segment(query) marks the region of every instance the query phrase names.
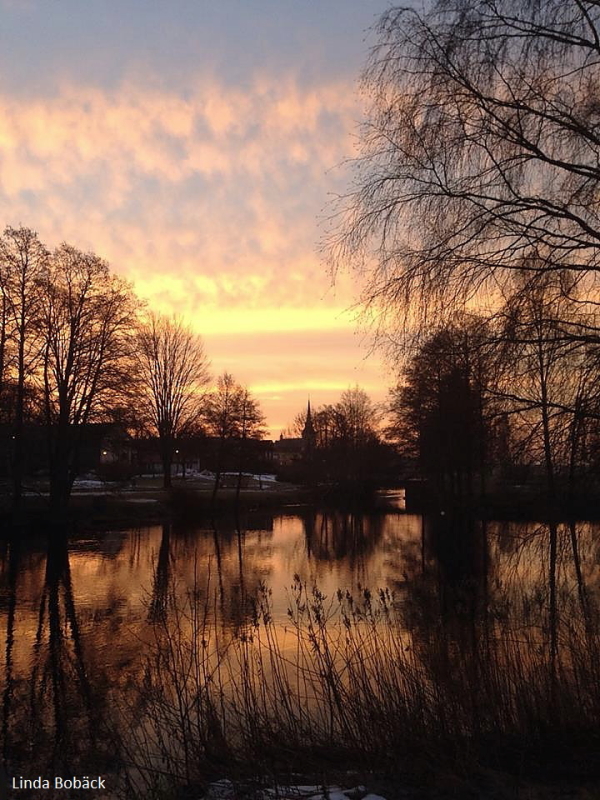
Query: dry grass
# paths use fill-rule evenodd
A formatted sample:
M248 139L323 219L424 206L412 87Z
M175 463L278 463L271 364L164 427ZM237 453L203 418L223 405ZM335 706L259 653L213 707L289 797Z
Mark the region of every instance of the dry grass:
M173 786L195 787L197 794L208 781L228 775L254 787L300 774L326 782L352 771L357 777L368 774L389 787L406 783L427 786L440 797L454 785L464 787L453 796L466 797L464 785L499 781L488 776L510 775L509 785L528 780L528 797L537 797L536 781L556 786L563 781L582 787L600 777L597 721L600 715L600 636L597 628L573 615L561 629L559 656L551 658L547 632L534 625L511 631L501 620L477 619L457 636L446 624L407 629L406 612L387 591L374 597L366 590L357 598L341 593L330 599L296 580L286 631L272 621L268 589L263 589L256 600L253 623L236 635L213 624L216 615L196 591L183 598L173 589L166 614L156 622L154 644L132 704L120 710L121 750L124 754L123 795L132 798L167 796ZM497 786L488 797L504 797Z

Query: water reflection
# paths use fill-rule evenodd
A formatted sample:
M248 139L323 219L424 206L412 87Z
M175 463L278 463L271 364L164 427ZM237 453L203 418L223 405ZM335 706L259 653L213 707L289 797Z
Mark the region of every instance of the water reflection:
M148 617L151 622L155 622L164 619L167 613L167 607L168 595L171 578L170 574L172 557L171 554L171 523L166 523L162 525L162 533L153 581L152 593L149 605L149 612Z
M2 753L9 775L34 763L51 770L80 761L86 770L111 746L100 740L120 699L143 681L147 653L154 642L157 627L168 631L174 615L173 597L191 597L204 614L203 624L234 638L253 632L256 610L267 586L276 635L284 638L295 575L306 587L317 585L324 597L335 598L338 589L355 598L365 597L364 588L389 587L396 625L428 682L460 670L473 681L472 712L479 719L477 688L491 663L499 664L520 647L542 655L528 660L523 670L533 671L550 658L554 670L568 667L568 643L580 635L591 637L597 616L600 572L599 528L589 522L551 527L535 523L484 522L457 515L423 517L398 513L354 514L305 509L298 513L253 516L197 525L164 524L66 541L3 543L0 552L0 617L4 644L2 670Z
M102 688L105 682L90 676L79 623L73 586L68 545L64 538L54 536L45 550L45 564L39 558L25 559L24 544L15 539L9 543L5 556L3 593L7 606L4 617L6 646L3 668L3 701L2 748L4 764L9 774L35 764L36 768L55 774L63 768L72 769L83 759L87 765L96 763L98 721L103 709ZM44 575L40 583L27 570L39 571ZM27 590L34 587L38 590L30 595Z
M72 749L70 739L76 730L78 739L82 732L81 722L85 727L85 733L93 745L95 736L95 708L86 670L81 638L74 600L67 542L56 538L49 546L47 551L45 578L39 605L37 625L33 649L30 685L31 718L41 720L48 726L46 733L53 739L52 766L59 767L61 758ZM48 705L53 709L48 714Z
M323 561L347 561L352 572L359 568L364 569L370 556L379 546L387 519L382 515L368 515L345 512L318 513L309 509L302 515L308 556Z

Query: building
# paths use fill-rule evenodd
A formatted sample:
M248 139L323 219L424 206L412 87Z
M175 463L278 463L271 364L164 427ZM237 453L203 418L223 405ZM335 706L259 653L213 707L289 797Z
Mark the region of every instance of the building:
M285 466L309 459L314 451L316 443L316 433L312 419L310 400L308 400L306 418L301 437L285 437L281 434L279 440L274 442L273 455L273 459L276 465Z

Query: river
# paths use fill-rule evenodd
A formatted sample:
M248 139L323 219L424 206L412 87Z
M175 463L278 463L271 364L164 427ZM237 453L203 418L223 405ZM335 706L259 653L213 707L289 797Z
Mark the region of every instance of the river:
M505 642L512 636L518 647L559 649L569 633L595 613L600 582L600 526L588 522L557 526L555 564L550 565L550 529L538 522L485 522L441 516L427 517L391 510L362 514L304 509L248 514L241 520L157 525L78 533L66 544L49 546L44 536L25 542L4 543L0 552L0 626L4 645L1 661L3 703L2 736L4 760L13 774L45 774L61 765L106 773L120 768L120 756L105 734L114 721L113 709L119 708L118 723L123 729L126 710L136 717L134 694L157 666L156 643L167 630L178 636L200 635L183 609L191 603L202 610L201 635L222 642L250 640L267 603L271 635L279 639L282 654L293 660L290 632L304 625L297 611L316 586L320 604L331 618L339 618L350 607L357 620L357 609L380 603L395 610L393 622L413 650L438 636L441 626L462 649L476 628Z

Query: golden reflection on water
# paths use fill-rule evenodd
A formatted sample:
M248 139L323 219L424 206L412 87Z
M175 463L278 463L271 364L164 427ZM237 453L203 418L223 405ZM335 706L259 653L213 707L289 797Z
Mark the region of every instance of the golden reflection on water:
M280 623L286 622L293 579L296 574L309 585L317 584L325 595L332 596L340 589L356 592L363 586L380 587L402 583L420 551L421 521L419 516L394 514L365 516L339 513L261 515L239 530L232 524L219 526L218 531L206 526L181 528L169 524L122 531L109 531L99 537L80 539L69 544L68 557L72 597L86 653L93 654L94 665L103 665L109 672L134 662L149 634L149 614L166 601L167 592L174 584L181 593L197 588L206 595L216 593L218 601L213 607L217 622L224 627L240 627L249 611L244 604L264 582L272 591L273 615ZM31 661L44 589L46 560L43 543L38 550L22 550L16 587L17 629L12 655L16 670L26 670ZM0 615L0 635L6 640L7 615Z
M218 526L163 524L85 537L49 548L44 541L5 545L0 554L0 635L5 644L1 656L3 704L2 737L26 762L45 737L53 742L52 761L93 747L98 720L143 680L146 660L155 650L160 636L207 637L205 669L215 669L233 637L244 647L267 653L274 648L293 666L299 656L297 632L307 621L287 614L304 590L302 603L311 604L311 587L317 586L325 608L333 617L342 643L344 634L338 591L346 611L361 625L361 602L377 604L377 589L389 588L386 602L393 611L389 628L371 639L365 623L365 646L354 655L369 660L369 642L382 643L389 635L427 674L428 664L441 664L443 669L461 668L462 660L477 649L499 660L525 644L535 656L527 662L526 671L535 669L548 637L549 527L533 522L490 522L396 513L357 514L303 510L299 513L252 515L238 526L234 520L219 522ZM599 526L589 523L558 526L556 577L561 635L566 639L580 624L583 609L596 609L600 582ZM273 623L268 629L255 627L257 609L266 598ZM235 689L235 660L227 665L226 682ZM194 606L202 616L200 624L180 611ZM260 666L257 676L270 677L269 663ZM301 658L309 659L310 647Z
M171 588L182 594L196 589L205 599L215 594L210 613L215 622L226 629L239 630L251 620L251 601L263 584L270 587L273 619L280 625L287 624L294 576L331 598L341 589L357 596L364 587L393 589L400 598L410 585L417 600L432 575L451 583L453 576L445 571L444 560L450 558L452 570L455 552L452 543L446 555L435 543L437 520L423 522L421 516L395 513L367 515L309 512L300 514L262 515L250 519L239 529L232 523L212 527L160 525L122 531L109 531L100 536L76 540L67 548L72 599L86 653L93 654L93 663L110 671L133 664L143 651L153 617L167 601ZM486 527L487 552L477 552L468 569L474 573L455 576L457 580L480 580L475 573L485 571L487 605L516 602L518 597L546 596L548 550L546 527L535 523L490 522ZM44 592L47 564L45 548L43 544L21 548L15 587L15 633L11 656L15 671L24 671L30 666ZM591 590L600 585L600 563L595 524L578 523L578 539L584 580ZM559 536L559 581L573 589L575 584L568 531L564 525ZM6 553L0 564L4 606L0 618L0 634L6 642L7 632L8 563Z

